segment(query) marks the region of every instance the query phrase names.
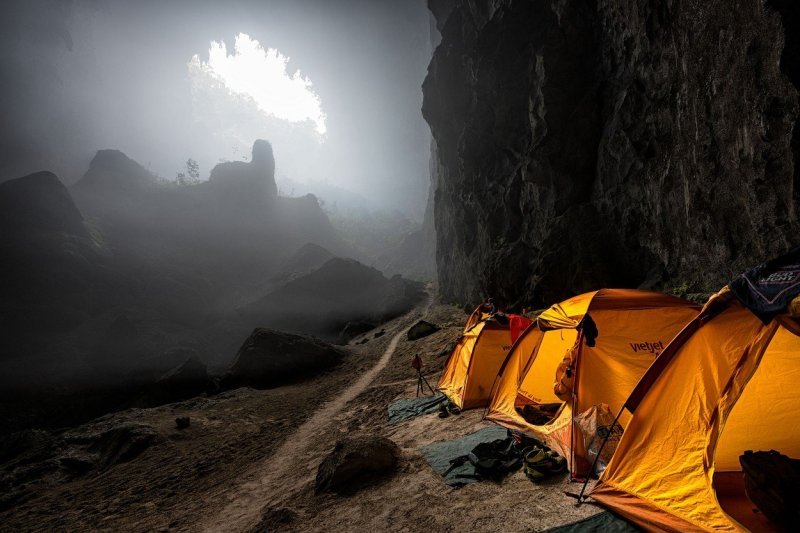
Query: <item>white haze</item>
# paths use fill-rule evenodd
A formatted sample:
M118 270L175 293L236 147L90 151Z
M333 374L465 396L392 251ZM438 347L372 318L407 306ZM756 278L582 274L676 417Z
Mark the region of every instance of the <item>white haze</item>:
M174 178L189 157L198 161L203 179L220 160L247 159L254 138L268 138L275 148L277 178L285 193L320 183L364 198L367 206L399 210L420 221L428 197L430 133L421 115L421 87L430 57L430 20L424 0L389 2L369 0L273 0L134 2L110 0L11 0L3 3L0 19L0 68L4 82L0 92L0 181L43 169L55 171L67 184L80 179L97 149L117 148L165 178Z
M325 115L322 110L319 96L313 91L312 82L298 70L291 74L287 72L289 58L273 47L264 49L259 42L246 34L241 33L236 36L234 53L229 54L225 42L212 41L208 53L208 61L202 61L198 55L194 55L188 65L190 77L201 82L206 78L201 74L206 74L223 82L229 90L241 96L252 98L260 110L267 115L295 123L307 121L313 122L317 133L323 136L326 132Z

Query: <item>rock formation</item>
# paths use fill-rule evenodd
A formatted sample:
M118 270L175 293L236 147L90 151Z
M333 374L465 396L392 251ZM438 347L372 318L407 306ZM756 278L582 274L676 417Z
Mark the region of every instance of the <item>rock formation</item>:
M138 163L119 150L106 149L98 151L90 163L88 170L80 180L73 185L73 191L80 193L126 196L137 195L158 186L159 181L157 177Z
M210 175L210 182L216 186L223 188L237 199L247 201L271 199L277 197L277 187L275 179L275 162L272 147L268 141L259 139L255 141L252 150L252 157L250 162L233 161L221 163L215 166Z
M388 279L379 271L351 259L335 257L314 271L291 281L256 301L244 307L241 311L242 320L293 332L312 333L334 341L347 322L368 322L377 324L408 311L423 297L422 285L396 276Z
M67 189L52 172L42 171L19 178L0 183L0 234L6 238L11 233L23 233L27 235L44 232L55 233L64 233L77 236L86 237L87 233L83 223L83 217L74 203Z
M423 113L434 135L435 218L439 283L444 299L466 302L492 295L508 303L545 304L580 291L606 286L665 288L679 284L697 291L714 291L738 272L798 243L797 203L800 174L793 161L800 145L793 134L798 110L797 9L785 1L736 0L709 4L659 0L556 0L540 2L521 0L430 0L442 39L434 54L424 86Z
M40 172L0 183L0 298L0 364L16 357L23 367L29 366L29 357L48 342L47 333L65 330L81 322L98 307L100 296L109 289L109 277L104 268L103 250L94 242L84 224L84 220L65 186L51 172ZM5 372L0 371L1 382Z
M209 375L206 366L197 356L193 354L181 364L161 376L156 383L149 387L141 399L136 404L140 406L145 407L161 405L176 402L215 391L215 383Z
M439 326L423 320L420 320L412 326L407 332L407 340L412 341L417 340L433 334L441 329Z
M222 387L231 388L245 385L258 388L275 387L302 378L312 377L328 370L340 362L345 353L330 345L311 337L300 336L264 328L256 328L242 345L230 370L223 380Z
M337 492L351 495L364 485L390 475L395 471L399 463L401 455L400 448L392 441L384 437L370 436L346 437L336 443L334 449L323 461L319 466L315 482L315 493L329 492Z

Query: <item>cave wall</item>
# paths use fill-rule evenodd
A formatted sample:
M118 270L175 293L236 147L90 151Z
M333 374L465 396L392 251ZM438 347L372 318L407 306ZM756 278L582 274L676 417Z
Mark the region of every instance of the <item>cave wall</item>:
M663 289L679 286L690 292L713 292L740 271L799 243L793 129L798 116L794 38L797 10L791 2L746 0L708 2L679 0L429 0L441 36L424 83L423 113L432 130L437 269L441 293L446 300L468 302L491 295L509 304L544 304L603 285Z

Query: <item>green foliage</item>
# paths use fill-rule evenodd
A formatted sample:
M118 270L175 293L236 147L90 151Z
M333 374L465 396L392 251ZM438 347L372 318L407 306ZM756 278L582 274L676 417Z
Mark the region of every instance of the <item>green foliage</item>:
M690 286L685 282L679 284L672 287L665 288L665 293L673 295L678 297L685 298L690 292Z
M188 178L194 182L196 182L200 180L199 164L195 159L189 158L186 163L187 174Z
M192 185L200 182L200 169L199 164L195 159L190 158L186 160L185 172L181 171L176 174L176 182L180 185Z

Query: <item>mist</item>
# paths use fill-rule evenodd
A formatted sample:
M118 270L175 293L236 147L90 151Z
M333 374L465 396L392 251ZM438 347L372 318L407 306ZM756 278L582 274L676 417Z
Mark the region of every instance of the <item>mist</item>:
M0 181L42 170L50 170L69 186L82 176L97 149L117 149L168 181L185 172L188 158L198 162L200 179L205 181L214 165L225 160L247 160L254 139L268 139L274 145L277 183L284 196L313 192L328 204L358 205L371 209L398 210L413 221L422 221L428 190L429 131L419 112L422 96L420 88L431 54L429 18L424 2L312 1L273 2L124 2L98 1L5 3L3 7L0 66L3 72ZM236 41L285 58L285 75L308 85L324 120L289 120L264 108L248 93L231 88L209 65L212 50L232 61L237 58Z
M151 389L168 377L190 372L193 392L218 392L241 382L226 378L247 338L261 327L292 345L291 335L310 336L339 346L416 307L425 297L423 282L432 281L432 247L423 253L422 223L431 220L428 202L431 133L421 114L422 84L432 52L430 16L424 2L323 1L149 2L36 0L3 4L0 20L0 67L4 82L0 95L0 335L1 412L9 417L8 429L80 421L109 411L177 397ZM309 370L290 365L294 373L270 377L269 383L281 383Z

